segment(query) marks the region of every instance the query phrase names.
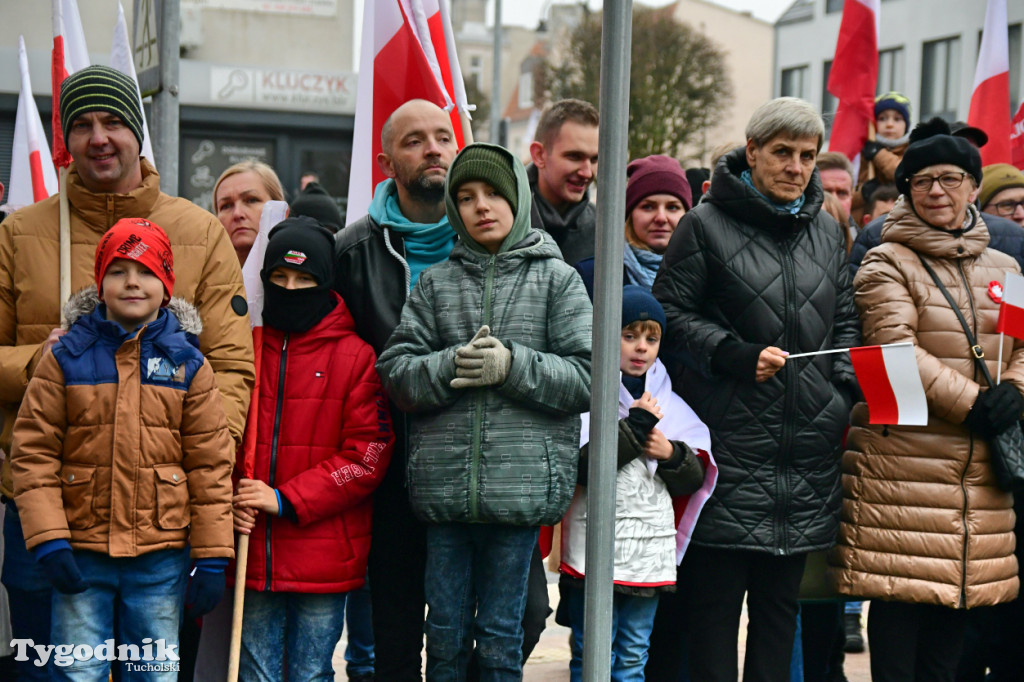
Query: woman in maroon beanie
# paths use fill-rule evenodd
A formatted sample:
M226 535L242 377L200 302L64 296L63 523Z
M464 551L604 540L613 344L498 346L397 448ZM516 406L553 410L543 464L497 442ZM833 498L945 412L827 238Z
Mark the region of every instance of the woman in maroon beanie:
M692 194L685 173L677 160L666 155L653 155L629 162L627 172L624 266L624 284L639 285L650 291L668 243L680 219L692 206ZM593 298L594 259L590 258L575 264L590 294Z

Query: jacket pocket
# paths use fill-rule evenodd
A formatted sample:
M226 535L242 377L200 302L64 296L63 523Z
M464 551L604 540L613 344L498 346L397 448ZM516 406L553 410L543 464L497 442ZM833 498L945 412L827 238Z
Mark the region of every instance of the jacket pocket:
M545 515L539 522L543 525L553 525L559 521L567 511L575 489L575 469L572 465L572 457L578 457L578 452L566 452L567 448L557 446L551 437L545 436L544 443L545 464L548 484L547 509Z
M184 471L181 466L176 465L163 465L154 467L156 490L156 526L164 530L174 530L186 528L189 524L190 516L188 488L186 484L187 479Z
M91 465L65 464L61 473L62 497L65 515L70 529L84 529L92 527L94 523L92 509L95 490L95 483L96 467Z

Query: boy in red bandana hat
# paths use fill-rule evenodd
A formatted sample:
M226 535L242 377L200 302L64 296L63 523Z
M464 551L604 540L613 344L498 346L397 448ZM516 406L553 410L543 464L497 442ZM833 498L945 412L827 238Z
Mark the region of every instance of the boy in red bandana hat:
M141 218L119 220L100 240L95 259L96 285L74 295L64 308L67 332L48 346L27 390L14 429L12 472L26 545L54 587L52 643L99 646L112 639L111 655L125 661L136 647L144 658L147 648L161 672L147 667L147 679L177 679L176 648L191 551L196 570L188 591L189 615L202 615L216 604L224 590L224 568L233 554L230 481L234 450L211 368L198 349L199 315L189 303L171 298L174 284L173 257L168 237L159 226ZM106 677L110 664L99 652L93 657L52 662L55 679L78 679L83 670L95 670L94 678ZM131 673L141 663L120 663ZM128 645L123 655L117 645Z

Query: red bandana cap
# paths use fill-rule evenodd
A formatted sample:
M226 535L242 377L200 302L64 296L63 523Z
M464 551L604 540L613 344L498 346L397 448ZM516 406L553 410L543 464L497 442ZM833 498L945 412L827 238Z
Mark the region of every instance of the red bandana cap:
M114 224L104 235L97 246L95 258L95 280L102 301L102 280L113 259L122 258L137 262L148 268L163 284L165 291L165 306L172 295L174 282L173 256L169 239L163 229L154 223L141 218L125 218Z

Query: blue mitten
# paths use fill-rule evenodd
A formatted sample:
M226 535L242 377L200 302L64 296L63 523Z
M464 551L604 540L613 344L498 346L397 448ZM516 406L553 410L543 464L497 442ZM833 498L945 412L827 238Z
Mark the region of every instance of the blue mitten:
M36 558L48 580L58 592L65 594L76 594L87 590L89 586L82 576L70 546L65 540L56 540L45 543L36 549Z
M195 569L189 583L186 594L186 616L190 618L198 618L210 612L219 602L223 596L225 588L225 569L229 560L225 558L202 558L195 561Z

